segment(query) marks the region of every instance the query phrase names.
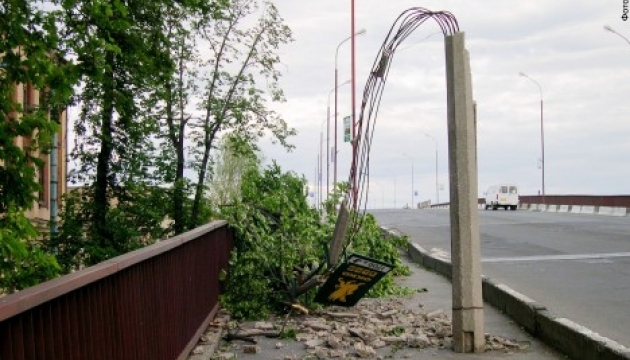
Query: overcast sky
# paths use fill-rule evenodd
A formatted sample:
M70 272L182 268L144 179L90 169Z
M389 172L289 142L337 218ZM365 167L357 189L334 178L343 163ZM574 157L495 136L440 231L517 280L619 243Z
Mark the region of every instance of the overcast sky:
M409 1L355 0L356 30L365 29L367 33L356 37L356 86L358 106L369 71L379 49L396 17L406 9L419 6L434 10L447 10L453 13L466 37L466 45L470 53L474 99L478 105L478 164L480 197L489 185L508 182L519 185L521 194L537 194L541 187L541 150L540 93L536 83L518 74L522 71L541 85L544 100L545 194L629 194L630 188L630 44L620 36L603 29L605 25L630 38L630 21L622 21L623 0L535 1L494 0L480 1ZM369 207L401 207L411 202L413 177L414 202L436 200L435 143L427 134L437 139L439 183L444 185L439 195L441 202L448 200L448 183L446 97L443 38L435 21L426 21L400 46L393 61L381 103L371 154ZM283 149L262 143L266 158L275 160L285 169L305 175L314 188L321 130L324 138L323 184L326 188L326 117L328 104L334 106L334 95L329 97L334 86L335 49L350 33L350 1L330 0L309 1L275 0L281 14L293 31L295 42L281 50L283 77L281 82L288 102L274 106L299 134L291 140L297 149L287 154ZM338 180L347 180L350 164L351 145L342 141L342 118L351 112L351 86L339 87L338 135ZM340 46L338 62L339 84L351 78L350 41ZM330 180L332 184L334 164L330 163ZM331 109L331 147L334 121Z

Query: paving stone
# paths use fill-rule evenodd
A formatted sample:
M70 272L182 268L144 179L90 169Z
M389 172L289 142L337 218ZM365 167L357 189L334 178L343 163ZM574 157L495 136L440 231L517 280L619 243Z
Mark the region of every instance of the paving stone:
M376 356L376 351L371 346L365 345L361 343L355 343L354 348L357 353L357 355L361 358L375 358Z
M262 330L272 330L276 327L275 326L273 323L269 322L256 322L254 326L254 328Z
M231 353L228 352L224 353L219 353L218 360L228 360L235 359L237 358L235 353Z
M260 347L256 345L244 345L243 348L243 353L250 354L256 354L260 352Z

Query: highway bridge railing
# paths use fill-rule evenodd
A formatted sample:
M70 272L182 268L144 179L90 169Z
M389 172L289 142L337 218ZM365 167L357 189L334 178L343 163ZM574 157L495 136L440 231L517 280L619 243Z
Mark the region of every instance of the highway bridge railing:
M92 359L96 360L153 359L185 359L218 311L219 277L221 270L227 268L233 241L233 234L225 221L217 221L138 250L4 297L0 299L0 359L22 360L39 359Z
M581 213L626 216L630 207L630 195L547 195L544 197L537 195L532 196L520 196L520 208L537 211L560 212Z
M520 195L519 209L535 211L559 212L623 216L630 215L630 195L546 195L544 198L540 195ZM432 204L430 208L439 209L449 209L449 203ZM485 198L478 198L478 205L479 209L485 209Z

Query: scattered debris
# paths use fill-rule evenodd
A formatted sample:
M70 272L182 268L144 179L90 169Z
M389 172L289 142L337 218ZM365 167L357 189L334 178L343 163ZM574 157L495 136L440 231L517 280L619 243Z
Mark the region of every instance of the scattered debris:
M290 318L284 317L271 318L264 322L242 323L237 326L238 330L232 330L233 333L253 340L257 336L265 336L271 331L287 327L295 331L295 340L304 344L304 351L312 358L320 359L365 358L379 358L377 350L389 347L395 352L403 348L412 349L434 348L439 349L451 349L453 345L452 334L452 323L445 311L441 310L426 312L420 307L406 307L404 299L365 299L352 308L329 307L322 311L316 311ZM520 342L494 335L486 334L486 351L520 352L530 347L528 342ZM243 353L258 353L261 347L255 345L243 345ZM275 350L285 349L285 343L275 342ZM284 357L285 360L291 360L301 358L293 355ZM234 344L232 349L239 348Z

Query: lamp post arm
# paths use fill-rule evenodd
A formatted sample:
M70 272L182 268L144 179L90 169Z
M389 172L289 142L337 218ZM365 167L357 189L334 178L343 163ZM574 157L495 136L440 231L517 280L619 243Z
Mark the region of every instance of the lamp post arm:
M339 43L336 49L335 56L335 69L337 69L338 57L338 53L341 46L342 45L346 42L352 38L352 36L350 36L346 38Z
M538 87L540 95L541 101L542 102L543 97L543 93L541 85L535 80L527 75L521 72L520 75L530 80L531 81Z
M630 39L629 39L625 36L615 30L611 27L607 25L603 27L605 28L604 29L612 33L617 35L623 39L629 44L630 44Z
M337 69L338 57L338 53L340 48L343 44L351 39L356 36L361 35L366 33L365 29L362 29L358 31L351 36L349 36L343 40L337 45L335 53L335 69Z

